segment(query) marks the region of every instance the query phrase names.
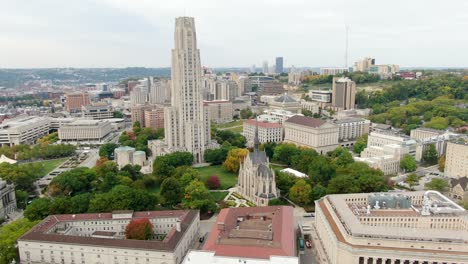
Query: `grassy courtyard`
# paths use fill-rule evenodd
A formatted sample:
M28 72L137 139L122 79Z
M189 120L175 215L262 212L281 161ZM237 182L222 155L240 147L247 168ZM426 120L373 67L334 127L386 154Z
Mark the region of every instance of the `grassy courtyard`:
M237 174L235 174L226 170L222 165L218 165L214 166L210 166L198 168L195 169L200 173L200 177L202 181L202 182L206 182L209 177L213 175L217 175L220 179L220 183L221 183L220 189L225 190L226 190L234 186L237 182Z
M42 161L34 162L34 164L41 164L43 169L42 173L43 174L39 176L44 176L56 168L68 159L70 158L59 158L61 159L46 160ZM27 164L31 164L29 163L24 163Z
M228 191L224 191L222 192L210 192L210 194L213 200L216 202L222 201L226 196L229 192Z

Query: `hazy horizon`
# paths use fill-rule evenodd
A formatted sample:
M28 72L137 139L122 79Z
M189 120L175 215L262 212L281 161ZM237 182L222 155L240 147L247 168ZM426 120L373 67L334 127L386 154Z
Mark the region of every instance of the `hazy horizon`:
M285 67L342 67L345 63L345 26L349 26L349 38L348 67L363 56L376 58L376 64L395 64L409 68L468 68L468 52L463 52L468 44L468 1L454 0L447 3L435 0L393 1L391 5L371 0L347 1L343 0L321 1L293 0L286 1L272 0L240 1L232 2L209 0L192 1L104 0L38 0L34 1L18 0L3 6L0 10L0 69L61 68L115 68L136 67L159 68L170 67L170 56L173 45L174 18L183 15L195 17L198 44L201 54L202 65L211 68L249 68L253 63L260 69L264 60L273 66L275 57L283 56Z

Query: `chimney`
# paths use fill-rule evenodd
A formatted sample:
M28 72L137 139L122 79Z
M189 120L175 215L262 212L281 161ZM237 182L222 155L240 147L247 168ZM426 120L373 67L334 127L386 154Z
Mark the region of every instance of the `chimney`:
M177 220L176 225L176 230L177 232L181 232L181 225L180 220Z
M218 222L217 224L219 232L220 231L224 231L225 227L224 222Z

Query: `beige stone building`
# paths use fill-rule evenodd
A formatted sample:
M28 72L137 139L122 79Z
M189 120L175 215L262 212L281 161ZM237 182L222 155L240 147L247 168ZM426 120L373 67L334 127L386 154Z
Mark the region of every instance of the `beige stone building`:
M254 151L248 154L240 165L237 188L240 194L259 206L268 206L268 201L279 197L279 191L276 187L275 174L273 170L269 166L269 160L265 151L259 151L258 130L254 140Z
M80 143L102 143L104 138L112 131L112 127L110 122L103 120L77 120L73 122L63 126L58 129L58 136L61 142Z
M243 122L243 135L247 141L247 146L252 147L254 144L256 129L258 129L258 138L260 143L275 142L283 142L283 127L281 123L275 122L267 122L257 121L254 119L250 119Z
M315 149L319 154L325 154L330 151L332 151L339 146L338 140L339 138L339 127L332 123L319 119L314 119L314 118L296 115L283 122L285 137L283 142L290 143Z
M328 195L315 202L315 228L318 239L319 254L320 263L339 264L401 264L468 263L468 215L465 210L438 192L432 191L424 192L379 193L344 194Z
M450 190L449 191L449 195L452 199L457 200L459 200L468 201L468 177L464 177L456 179L451 179L449 183Z
M225 100L222 100L218 101L204 101L204 105L208 112L209 117L209 121L217 123L222 123L231 122L233 119L234 114L232 102Z
M338 120L334 121L334 123L339 126L339 140L341 145L345 147L349 147L353 145L358 138L365 134L369 134L370 124L370 120L365 119L361 118L347 118Z
M145 111L153 109L153 107L147 104L139 104L132 106L130 110L131 112L131 119L132 123L139 122L142 127L146 126L145 125Z
M115 264L179 264L191 246L192 241L196 238L199 227L199 212L194 210L187 211L179 210L175 211L147 211L143 212L121 211L106 213L63 215L51 215L18 239L18 247L20 258L20 262L25 264L54 263L72 264L79 263L83 264L92 263ZM125 239L125 229L131 220L145 219L149 219L154 229L153 240L144 240Z
M447 147L445 166L444 172L446 177L453 178L459 178L468 177L468 141L462 138L451 142L448 142Z
M343 110L354 109L355 105L356 86L355 82L345 77L334 77L332 84L332 108L336 110Z
M0 219L4 219L5 220L9 217L8 215L15 211L17 208L15 190L15 188L13 184L9 184L5 181L0 178Z
M41 138L49 134L50 126L50 119L43 117L26 117L6 121L0 125L0 146L5 145L10 146L22 144L35 144L37 139Z
M82 107L82 117L85 119L99 120L104 119L108 119L113 118L113 111L112 106L105 103L104 104L100 103L102 104L97 104L85 106Z

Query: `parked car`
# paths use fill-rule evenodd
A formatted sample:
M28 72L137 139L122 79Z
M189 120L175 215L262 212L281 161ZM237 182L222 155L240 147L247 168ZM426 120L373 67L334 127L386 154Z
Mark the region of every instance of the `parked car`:
M306 240L305 243L306 247L310 249L312 246L311 241L310 240Z
M307 213L303 214L303 217L315 217L315 214L313 213Z
M204 242L205 237L203 236L199 238L199 242L202 243Z

